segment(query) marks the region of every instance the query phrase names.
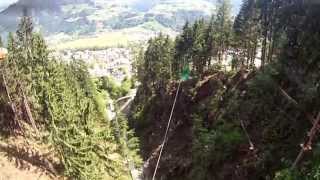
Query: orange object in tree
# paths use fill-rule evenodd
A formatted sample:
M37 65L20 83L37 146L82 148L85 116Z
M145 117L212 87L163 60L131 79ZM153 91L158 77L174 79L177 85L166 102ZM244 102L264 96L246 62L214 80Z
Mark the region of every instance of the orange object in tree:
M0 48L0 60L4 60L5 59L8 52L7 49L3 48Z

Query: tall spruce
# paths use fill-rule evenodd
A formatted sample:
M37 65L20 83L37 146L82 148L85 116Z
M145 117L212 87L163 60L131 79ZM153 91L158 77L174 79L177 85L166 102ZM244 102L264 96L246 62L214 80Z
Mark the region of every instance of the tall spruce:
M192 45L191 58L193 70L195 75L200 75L202 74L204 70L206 65L205 52L205 41L204 37L205 29L205 23L204 19L200 19L193 24L192 31L192 37L193 41Z
M231 7L232 7L229 0L219 0L218 2L217 9L217 13L215 23L215 29L216 31L215 40L217 43L217 59L220 64L225 58L227 52L230 46L232 38L232 26Z
M235 55L237 59L237 63L239 67L243 67L248 69L254 67L255 65L256 56L259 42L259 35L260 30L259 21L259 15L256 2L255 0L244 0L241 7L240 11L236 18L233 26L235 34L235 43L236 51ZM262 59L262 65L264 62Z
M210 67L212 63L212 59L217 56L217 51L216 46L217 48L217 44L215 41L215 17L216 16L212 15L208 24L205 28L206 28L204 34L204 39L203 43L204 43L203 47L204 53L204 60L205 58L207 68L209 68Z
M172 64L173 69L172 71L174 72L175 78L179 78L181 72L184 67L184 66L188 66L191 63L192 59L192 45L194 40L193 37L193 32L192 25L188 22L186 22L183 28L182 34L176 38L175 43L175 50L174 54L173 65Z
M173 43L169 37L162 34L160 34L160 35L153 39L149 40L148 45L148 47L145 53L144 60L144 64L143 68L146 72L144 77L144 81L151 85L150 89L151 87L156 92L158 93L163 92L171 79L172 79L172 69L173 47Z

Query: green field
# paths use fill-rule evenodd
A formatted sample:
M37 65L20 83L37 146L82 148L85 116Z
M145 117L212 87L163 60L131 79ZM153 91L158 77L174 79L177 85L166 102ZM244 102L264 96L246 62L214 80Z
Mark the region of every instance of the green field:
M76 49L95 48L113 47L122 46L126 46L129 44L130 38L127 33L117 32L112 32L104 34L95 37L81 38L76 40L72 40L67 42L60 42L57 46L56 44L57 49Z
M100 33L95 36L81 37L78 38L74 37L72 38L67 36L63 37L63 36L55 39L59 39L52 43L51 47L58 50L67 49L100 49L108 47L124 47L128 46L133 43L145 42L150 38L156 34L160 32L175 37L175 32L170 29L165 27L156 21L154 20L152 21L146 22L138 26L117 31L105 32Z

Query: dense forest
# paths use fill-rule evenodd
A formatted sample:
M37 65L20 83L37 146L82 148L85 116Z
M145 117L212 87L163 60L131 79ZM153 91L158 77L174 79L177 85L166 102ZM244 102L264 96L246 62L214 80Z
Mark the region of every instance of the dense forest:
M233 21L228 1L220 1L216 12L210 20L201 19L193 23L186 23L181 34L174 41L162 34L150 40L145 52L141 52L137 62L137 77L141 84L130 117L130 126L134 128L140 138L142 156L148 164L144 168L144 177L149 180L154 174L165 130L174 99L181 86L172 121L162 157L159 164L157 179L236 179L319 179L319 150L317 140L319 116L319 59L320 7L317 2L297 0L288 1L276 0L244 0L240 12ZM183 78L185 72L190 71L188 81Z
M117 86L109 77L95 78L91 77L85 62L77 60L66 62L52 57L42 35L34 32L31 17L22 17L16 33L9 33L7 45L8 54L4 60L0 60L0 122L1 126L0 150L21 164L26 162L37 166L48 173L54 179L64 178L71 179L133 179L132 169L142 169L141 179L182 180L248 180L266 179L283 180L320 179L320 149L317 141L320 119L320 113L317 108L320 104L320 65L319 61L320 33L320 4L314 0L244 0L239 14L233 18L231 14L231 6L229 0L219 0L216 11L210 19L200 19L194 22L187 22L178 36L174 40L162 33L148 41L147 46L142 48L136 55L134 66L135 70L134 80L126 79L121 86ZM127 117L118 112L115 119L108 119L106 109L116 99L127 94L129 90L134 84L138 84L138 90ZM172 120L166 126L171 112ZM4 45L0 39L0 47Z
M49 57L49 51L42 36L33 32L32 21L30 17L23 17L16 33L8 36L8 54L6 59L1 62L1 88L0 111L1 133L4 137L3 141L8 143L10 148L0 147L4 151L9 151L13 148L28 157L20 157L19 161L33 162L55 176L64 176L73 179L128 179L130 175L127 162L129 158L138 165L141 161L137 153L138 141L128 129L127 122L123 116L119 117L116 125L111 119L107 119L106 108L111 97L117 97L127 90L116 86L108 78L92 79L84 62L80 61L73 61L69 63L54 59ZM22 137L27 141L18 147L12 147L16 144L10 140L11 136L18 138ZM124 143L126 138L130 144ZM108 92L112 89L112 94Z

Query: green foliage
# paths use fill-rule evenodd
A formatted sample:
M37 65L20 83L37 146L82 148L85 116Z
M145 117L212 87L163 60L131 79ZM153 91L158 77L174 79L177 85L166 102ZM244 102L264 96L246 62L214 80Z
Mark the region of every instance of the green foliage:
M146 51L141 50L137 56L135 63L136 75L145 90L149 95L153 92L160 93L164 92L171 79L180 80L180 76L184 69L190 68L192 77L201 77L205 71L217 67L216 65L212 66L212 61L220 62L224 60L232 38L232 22L230 14L230 4L226 1L222 1L219 7L219 12L217 16L212 16L211 20L209 21L202 19L196 21L192 24L186 23L183 28L181 35L178 36L173 43L167 35L167 37L162 34L153 39L149 40Z
M144 51L142 48L138 50L135 50L137 51L133 54L135 55L133 63L133 70L135 70L133 75L134 77L135 80L136 78L139 82L143 83L143 80L146 75L144 74L146 73L144 69Z
M194 124L193 131L194 135L193 150L193 169L191 175L193 179L210 179L212 176L211 172L210 167L218 166L226 161L229 156L236 150L238 145L244 142L245 138L239 126L234 123L232 123L225 121L221 121L212 128L208 128L203 126L204 123L202 119L199 115L194 115Z
M304 178L297 175L297 172L292 172L292 170L287 169L283 169L285 170L282 170L276 173L275 176L274 180L299 180L304 179Z
M105 90L110 96L111 98L115 100L126 95L130 90L133 86L133 83L131 79L126 77L120 85L116 83L114 79L111 77L101 77L99 80L99 89Z
M230 45L232 37L232 29L231 10L231 5L229 0L220 0L218 4L216 19L214 23L216 27L216 32L214 36L215 41L219 44L218 48L217 49L218 61L220 62L224 60L224 53L226 52Z
M249 82L249 85L253 92L259 95L266 93L268 93L264 96L269 95L268 98L271 98L276 92L278 87L277 86L277 82L276 77L280 76L278 71L279 71L276 66L276 64L274 64L274 65L266 67L264 71L265 72L258 72L254 80Z
M161 33L159 36L153 39L149 40L148 45L148 47L144 55L144 61L143 68L145 71L145 73L143 77L143 83L146 84L157 93L158 93L164 89L165 89L169 81L172 77L171 67L172 57L172 48L173 44L169 37L170 36L165 36Z
M18 122L27 121L24 112L24 105L22 100L26 97L37 126L41 132L40 136L41 142L53 146L57 155L64 167L64 175L73 179L104 179L108 178L117 179L129 179L128 167L125 162L126 156L134 157L135 161L139 162L137 141L124 122L123 125L124 132L129 134L129 143L126 151L124 154L122 145L115 139L113 127L106 118L106 107L108 98L106 92L98 88L98 83L92 79L84 62L80 61L68 63L49 58L49 52L42 36L32 32L32 24L30 18L23 18L16 35L10 34L8 40L8 46L9 54L2 68L4 74L7 80L11 102L6 104L9 100L4 95L1 88L1 98L6 100L0 102L0 109L7 107L11 104L15 105L18 114L17 118L9 119L1 113L0 121ZM131 87L131 79L126 79L121 88L121 93L125 94Z
M150 97L138 91L137 93L135 103L137 103L133 105L131 109L130 120L130 126L135 128L136 132L139 133L143 131L146 128L150 127L150 126L152 122L149 117L151 116L153 112L151 109L156 101L155 97Z
M176 78L179 78L179 73L182 71L183 67L188 66L191 61L191 54L192 50L191 49L193 42L193 36L192 38L193 33L189 23L187 21L183 28L183 30L180 36L177 37L175 41L175 51L174 58L172 64L173 71Z
M109 94L105 91L97 90L94 96L94 101L97 107L97 109L100 115L105 119L107 119L107 116L106 107L110 99Z
M121 146L121 151L122 155L126 157L126 161L130 161L134 163L135 167L139 167L143 164L142 160L139 155L139 143L140 143L138 138L134 136L134 131L129 129L128 124L128 120L121 114L117 116L117 121L119 128L120 129L117 129L117 125L114 125L113 128L114 133L116 133L116 136L121 136L117 138ZM130 162L129 162L129 166L130 166ZM117 131L119 130L120 132Z
M309 121L311 117L315 117L319 110L319 59L319 52L318 48L320 44L319 27L319 5L308 1L264 1L244 0L241 10L234 23L234 32L231 31L231 20L228 14L228 1L220 1L217 12L208 23L200 20L192 24L186 23L180 36L176 37L174 49L174 57L171 62L173 78L177 80L184 66L191 66L193 77L201 77L210 66L211 60L222 61L224 53L232 51L233 55L233 68L242 70L226 83L226 87L217 87L226 90L218 93L216 98L209 97L202 105L195 101L196 108L191 108L193 115L192 122L193 150L191 179L225 179L224 172L219 172L220 168L241 179L284 179L288 180L303 179L319 179L319 155L313 141L313 149L310 153L305 152L305 157L294 172L288 169L294 162L300 150L299 144L304 141L312 125ZM154 101L147 101L147 96L136 100L140 102L135 110L134 116L148 126L152 123L152 114L156 114L155 108L162 102ZM257 53L261 49L262 68L257 70L255 66ZM147 74L151 72L150 77L157 77L159 68L151 71L145 68L140 68ZM281 89L285 90L298 103L293 103L286 97ZM256 146L252 149L241 149L248 145L248 139ZM158 83L161 79L152 79L147 85ZM144 85L140 91L145 93L149 87ZM247 75L243 69L254 70ZM150 58L156 51L149 51ZM157 100L161 97L156 95L153 99ZM141 64L146 63L145 55ZM243 136L246 130L249 137ZM246 127L241 128L240 122ZM227 164L229 159L232 164ZM146 82L142 77L142 83Z
M97 92L83 63L73 63L69 65L50 60L48 66L48 80L45 85L45 98L46 96L45 106L47 113L46 117L48 122L47 129L50 133L48 138L49 142L54 144L65 167L65 175L79 179L104 179L105 175L109 174L117 178L126 171L122 164L121 159L114 159L110 156L116 156L117 147L114 138L111 133L109 125L106 120L104 114L100 112L103 108L98 106L107 106L103 103L96 103L95 98ZM105 174L100 172L107 172Z
M225 54L230 46L232 38L232 29L231 6L228 0L219 1L219 2L217 15L213 15L209 22L202 19L195 21L193 25L191 25L187 22L184 27L181 35L176 38L175 45L175 52L174 59L172 65L173 69L173 73L178 77L183 68L188 65L192 67L193 75L197 76L201 76L204 71L211 68L212 61L214 60L220 63L224 60Z
M240 11L235 20L233 28L234 28L235 40L234 44L237 48L237 68L243 67L250 68L254 68L254 61L256 57L259 39L261 35L260 31L262 31L261 26L259 20L259 11L257 7L256 1L250 0L243 0L242 6ZM264 59L262 59L262 65L264 65Z

